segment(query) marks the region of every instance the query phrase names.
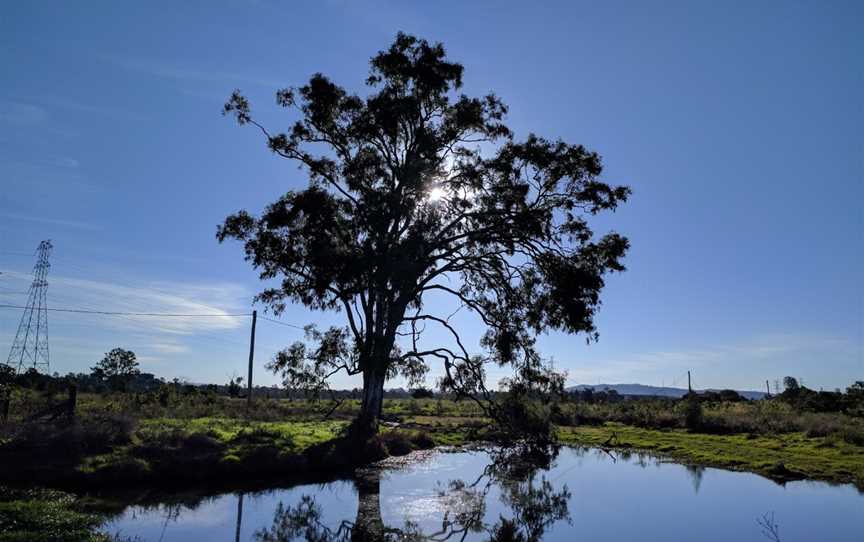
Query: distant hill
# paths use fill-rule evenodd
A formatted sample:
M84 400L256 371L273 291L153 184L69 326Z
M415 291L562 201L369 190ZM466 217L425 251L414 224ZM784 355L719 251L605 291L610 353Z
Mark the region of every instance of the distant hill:
M687 393L686 389L670 387L664 387L636 384L600 384L596 385L578 385L567 388L567 391L591 389L595 391L604 391L613 390L622 395L645 396L663 397L678 398L682 397ZM753 391L744 391L736 390L739 394L748 399L762 399L766 395L765 392ZM720 391L718 390L708 389L710 390L693 390L699 393L706 391Z

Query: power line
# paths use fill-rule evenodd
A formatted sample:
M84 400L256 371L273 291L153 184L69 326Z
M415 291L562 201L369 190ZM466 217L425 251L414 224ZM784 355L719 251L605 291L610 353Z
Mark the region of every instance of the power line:
M55 308L48 308L45 310L57 312L88 314L118 316L140 316L163 317L247 317L253 315L250 313L199 313L195 314L177 313L156 313L134 312L109 311L85 309ZM259 316L259 319L300 330L305 330L305 327L263 316ZM0 304L0 308L13 309L22 309L27 307L18 305L4 304Z
M231 314L224 313L194 314L160 313L145 313L91 310L79 309L47 308L48 311L71 313L94 314L116 316L142 316L165 317L232 317L251 316L251 313ZM15 305L0 304L0 308L19 309L23 309L27 307ZM273 320L277 323L285 325L291 325L289 324L280 322Z
M300 326L293 324L285 322L259 315L258 318L264 320L281 325L301 330L305 330L304 326Z

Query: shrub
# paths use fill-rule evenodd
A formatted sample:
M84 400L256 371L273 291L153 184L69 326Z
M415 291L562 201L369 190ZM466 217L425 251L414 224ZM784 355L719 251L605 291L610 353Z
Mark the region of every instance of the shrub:
M696 399L691 397L684 402L685 424L686 428L692 431L696 431L704 427L704 415L701 402Z
M9 441L0 446L1 451L29 455L35 458L44 458L52 463L65 462L76 462L86 454L104 453L111 450L114 446L130 443L135 421L125 416L112 414L101 415L78 420L71 424L59 423L29 422L21 425Z
M408 412L413 415L419 415L423 413L423 409L422 406L416 398L412 398L408 403Z
M158 464L164 462L172 462L172 457L180 457L191 460L208 456L221 455L225 448L224 444L208 433L187 433L179 429L175 429L171 431L150 433L144 443L137 445L130 451L134 456L152 461Z
M279 442L281 446L290 447L293 443L293 438L289 435L285 435L277 431L269 429L265 427L257 427L251 430L241 430L235 437L231 439L231 444L258 444L262 445L267 444L271 445Z
M434 398L434 391L421 387L409 391L413 398L417 399L430 398Z
M81 420L79 426L84 447L87 452L95 453L107 451L115 446L128 444L131 440L131 436L136 424L134 419L126 415L108 413Z
M844 441L850 444L860 446L864 446L864 429L860 428L850 427L846 427L838 431Z
M414 449L409 435L400 431L389 431L379 434L380 438L386 449L387 455L400 456L406 455Z
M553 438L552 411L550 406L519 393L509 392L495 405L494 420L508 440L525 439L538 442L548 442Z
M125 482L133 481L140 482L146 480L150 474L150 467L148 463L140 458L127 457L118 461L109 463L101 467L97 474L105 479L114 480L122 480Z
M362 464L363 463L378 461L384 459L390 454L385 440L381 434L370 437L363 444L358 458Z
M427 433L423 432L418 432L412 437L412 441L415 447L419 449L429 449L435 447L435 442Z

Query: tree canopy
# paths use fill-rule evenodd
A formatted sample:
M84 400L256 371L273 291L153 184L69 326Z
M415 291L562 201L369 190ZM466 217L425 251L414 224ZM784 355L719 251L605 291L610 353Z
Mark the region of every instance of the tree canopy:
M91 368L91 374L95 377L107 383L113 388L123 391L127 387L129 382L132 378L140 373L139 365L135 353L131 351L120 348L115 348L107 352L101 361L95 366Z
M284 373L289 384L325 389L327 378L339 371L364 375L363 420L373 427L379 414L384 380L400 373L419 382L433 360L443 364L442 387L475 397L486 393L485 368L488 362L515 368L511 386L527 388L560 386L564 381L547 370L535 347L535 334L552 329L598 338L594 318L607 272L622 271L628 240L615 232L596 237L587 221L592 215L613 210L628 198L630 189L601 182L601 157L584 147L531 135L518 142L504 122L508 107L494 94L474 98L461 93L463 66L448 59L442 46L400 32L391 46L370 59L369 96L354 95L318 72L303 87L278 90L275 101L298 116L288 130L274 133L256 120L246 96L235 90L223 109L241 124L260 128L271 151L300 165L309 179L306 188L288 191L256 217L244 210L229 216L216 232L220 242L232 237L244 243L246 257L270 285L256 297L278 314L291 302L314 309L344 311L347 326L323 330L307 328L309 343L296 343L276 356L271 368ZM476 353L464 342L448 316L427 311L429 294L451 296L459 306L476 314L486 329ZM453 337L449 344L425 345L421 337L428 326L439 326Z

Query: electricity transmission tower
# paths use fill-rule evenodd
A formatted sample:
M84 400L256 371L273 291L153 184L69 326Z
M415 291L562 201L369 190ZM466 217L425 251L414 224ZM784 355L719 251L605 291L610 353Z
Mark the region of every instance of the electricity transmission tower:
M7 360L6 365L15 368L17 374L30 367L49 373L49 353L47 329L47 274L50 267L49 259L53 246L49 239L40 243L36 251L37 260L33 270L34 279L30 287L28 300Z

